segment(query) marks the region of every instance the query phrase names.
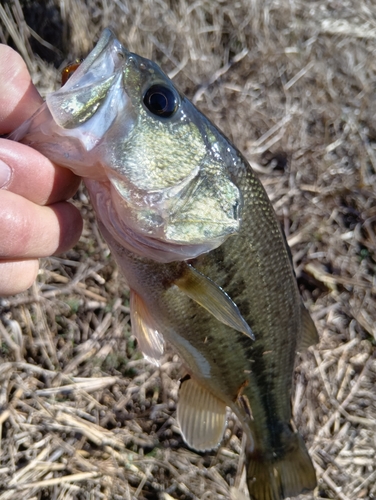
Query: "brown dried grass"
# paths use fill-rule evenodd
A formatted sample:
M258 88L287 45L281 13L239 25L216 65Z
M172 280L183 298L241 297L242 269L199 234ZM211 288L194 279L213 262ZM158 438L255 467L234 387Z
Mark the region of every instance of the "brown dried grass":
M319 487L306 498L371 499L376 497L376 357L376 281L376 211L375 196L376 162L375 90L376 80L376 8L373 0L353 2L330 0L240 0L236 2L201 0L80 1L68 0L41 2L14 0L0 5L0 40L14 45L24 57L42 94L56 86L59 73L47 59L60 65L88 52L104 27L111 25L127 48L159 62L189 97L235 142L261 176L287 234L292 249L299 285L319 329L321 342L302 357L296 371L296 389L293 404L295 419L309 447L318 473ZM83 189L74 199L85 217L85 230L77 247L63 256L43 260L38 281L27 293L1 300L0 431L0 500L27 499L218 499L247 497L244 484L241 430L232 417L221 448L213 453L197 454L184 446L174 419L180 365L176 356L167 357L159 370L142 360L130 331L127 289L100 235Z

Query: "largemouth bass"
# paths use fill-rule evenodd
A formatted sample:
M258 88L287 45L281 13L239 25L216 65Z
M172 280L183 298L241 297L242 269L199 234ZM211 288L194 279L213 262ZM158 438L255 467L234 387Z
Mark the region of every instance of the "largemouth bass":
M168 343L178 353L187 372L180 386L177 417L184 440L195 450L208 450L219 446L226 424L226 411L229 406L242 423L246 439L247 484L251 498L258 500L279 500L315 488L315 471L305 446L292 421L291 408L292 379L296 352L318 341L316 329L301 301L286 241L265 190L242 155L207 118L184 97L155 63L127 51L107 29L94 49L62 88L50 94L38 112L13 133L12 138L23 142L40 151L53 161L70 169L84 178L98 218L100 229L129 284L132 328L147 359L158 364Z

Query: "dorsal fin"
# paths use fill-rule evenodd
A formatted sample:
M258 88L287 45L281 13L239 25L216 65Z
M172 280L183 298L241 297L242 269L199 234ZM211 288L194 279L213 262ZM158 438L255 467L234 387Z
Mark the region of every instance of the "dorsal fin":
M255 337L250 327L241 314L237 306L223 289L206 276L202 274L191 265L187 264L187 269L183 276L174 282L179 288L183 292L207 310L220 321L234 329L248 335L253 341Z
M160 332L157 324L140 296L135 291L131 290L130 293L130 310L132 330L137 339L139 347L146 359L159 367L160 361L164 353L164 341L162 333Z
M192 448L198 451L210 450L217 447L222 439L226 424L226 404L215 396L194 379L191 378L183 381L179 391L179 398L177 408L177 419L181 429L182 435L186 443Z

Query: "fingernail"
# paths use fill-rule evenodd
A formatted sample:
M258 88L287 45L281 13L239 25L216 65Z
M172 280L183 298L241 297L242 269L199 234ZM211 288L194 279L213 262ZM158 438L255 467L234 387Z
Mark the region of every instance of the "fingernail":
M10 182L12 172L10 167L4 162L0 159L0 189L7 186L6 185Z

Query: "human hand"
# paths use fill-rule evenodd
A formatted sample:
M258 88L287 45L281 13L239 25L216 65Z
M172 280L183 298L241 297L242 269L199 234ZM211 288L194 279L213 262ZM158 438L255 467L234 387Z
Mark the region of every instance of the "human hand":
M32 285L38 272L39 266L38 258L64 252L73 246L79 238L82 230L82 219L78 210L72 205L66 202L76 191L79 185L80 179L67 169L54 164L40 153L25 145L5 139L0 139L0 296L15 294L25 290ZM0 43L0 135L10 133L34 112L43 102L32 82L25 64L20 55L7 46Z

